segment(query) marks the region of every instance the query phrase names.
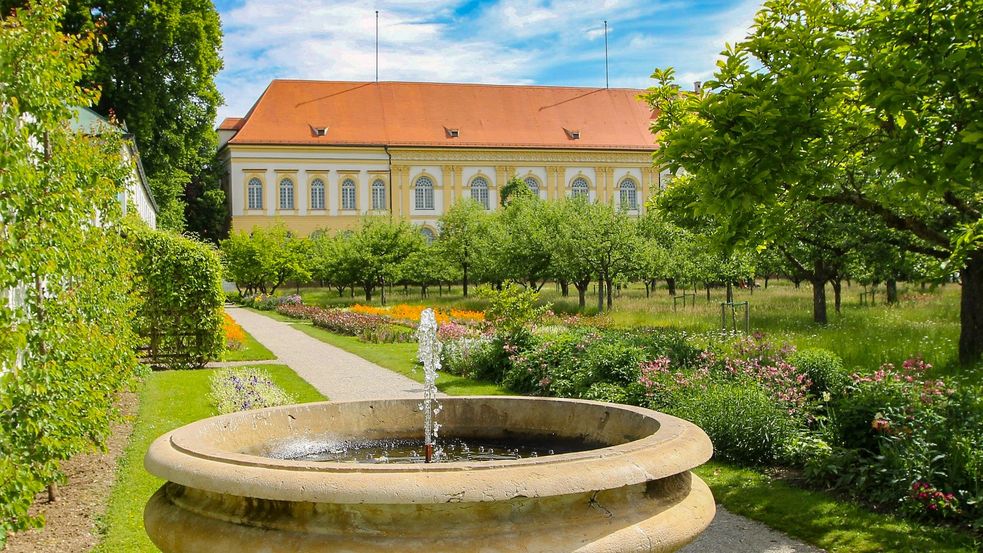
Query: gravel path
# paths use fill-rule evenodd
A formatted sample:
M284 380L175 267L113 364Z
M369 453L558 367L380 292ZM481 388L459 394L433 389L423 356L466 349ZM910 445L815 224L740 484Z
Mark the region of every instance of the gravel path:
M242 308L226 307L227 313L258 341L268 348L277 358L276 363L287 365L329 399L338 401L389 398L422 398L423 392L422 384L370 362L360 357L318 340L287 324Z
M226 311L250 334L277 356L278 360L265 362L286 364L328 398L338 401L364 399L422 397L422 385L355 355L320 341L294 328L289 324L237 307L226 307ZM760 523L731 513L718 504L716 517L707 530L694 542L679 553L823 553L821 550L793 539ZM257 364L261 362L236 362L235 365Z

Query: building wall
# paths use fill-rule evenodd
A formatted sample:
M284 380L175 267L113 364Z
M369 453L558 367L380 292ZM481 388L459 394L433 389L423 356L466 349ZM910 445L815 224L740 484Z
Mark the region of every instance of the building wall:
M456 202L471 197L471 181L479 175L489 183L489 209L499 209L500 188L513 176L524 178L531 176L540 181L540 198L548 200L569 196L571 182L579 176L590 182L590 200L620 206L619 186L623 179L630 176L637 184L638 209L632 214L643 214L645 198L658 191L659 174L652 168L651 152L505 149L337 147L249 146L231 144L222 150L227 171L229 207L233 231L248 231L257 226L270 226L279 220L296 233L306 235L318 229L337 230L355 227L365 215L371 214L371 183L378 179L385 183L387 212L422 226L436 228L439 217ZM416 183L424 176L433 181L433 209L418 209L415 200ZM260 179L263 189L262 209L248 209L247 185L252 178ZM319 177L326 185L324 210L311 210L311 182ZM356 186L355 210L343 210L341 203L341 186L345 179L352 179ZM294 209L281 209L279 184L286 177L294 183Z

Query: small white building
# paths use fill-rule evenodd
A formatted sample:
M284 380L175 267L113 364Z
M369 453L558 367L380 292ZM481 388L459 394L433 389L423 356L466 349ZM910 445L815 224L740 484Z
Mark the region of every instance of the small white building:
M156 228L158 207L154 199L141 162L134 135L128 132L124 123L120 123L118 127L105 118L87 108L76 108L76 116L72 122L72 127L80 132L97 132L101 128L118 128L124 133L125 145L122 154L123 159L132 166L132 176L125 192L120 195L119 199L122 205L123 213L127 213L131 206L135 208L140 218L152 228Z

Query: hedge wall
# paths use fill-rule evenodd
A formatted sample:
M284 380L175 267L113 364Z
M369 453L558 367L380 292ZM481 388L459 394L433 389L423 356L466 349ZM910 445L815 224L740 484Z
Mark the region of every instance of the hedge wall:
M222 268L218 254L211 245L166 231L143 230L137 233L135 247L140 257L137 266L137 289L142 301L135 320L135 327L142 340L146 359L152 366L168 368L199 368L209 361L220 357L224 347L222 308L224 297L221 278Z

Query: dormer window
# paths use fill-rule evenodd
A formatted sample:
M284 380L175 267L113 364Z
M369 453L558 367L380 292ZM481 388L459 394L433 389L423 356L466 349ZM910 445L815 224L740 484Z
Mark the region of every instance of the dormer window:
M581 131L579 130L564 129L570 140L579 140L581 137Z
M313 127L314 135L317 137L325 137L328 130L328 127Z
M448 138L458 138L460 132L458 128L445 128L446 132Z

